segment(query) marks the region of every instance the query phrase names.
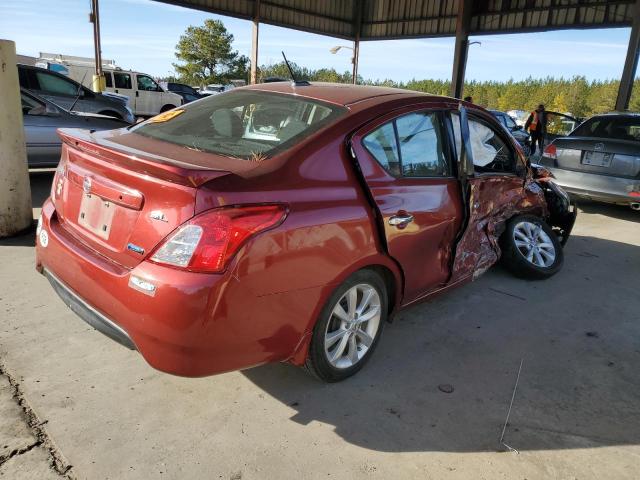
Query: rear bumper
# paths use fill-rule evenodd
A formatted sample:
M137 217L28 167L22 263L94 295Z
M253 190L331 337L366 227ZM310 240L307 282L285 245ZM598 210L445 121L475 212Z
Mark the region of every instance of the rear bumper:
M555 178L555 182L561 186L564 190L573 195L600 201L626 205L640 202L640 197L630 195L631 192L640 192L640 180L636 179L621 178L619 177L574 171L557 168L552 165L553 161L549 159L546 163L543 156L542 164L552 172Z
M302 337L308 320L312 314L308 309L318 304L321 288L306 289L300 292L282 292L275 295L260 294L251 283L251 279L238 272L221 274L203 274L178 270L143 261L133 269L129 270L99 256L66 231L58 222L53 204L47 199L42 210L42 228L48 235L45 247L39 239L36 244L36 268L47 277L64 302L85 321L101 332L129 348L136 349L153 368L172 374L190 377L198 377L251 367L267 362L287 360L292 356ZM130 282L133 275L156 286L153 296L137 289Z
M127 348L132 350L136 349L135 345L127 333L115 323L90 305L83 299L61 281L53 274L43 268L42 273L49 281L56 292L66 305L82 319L94 328Z

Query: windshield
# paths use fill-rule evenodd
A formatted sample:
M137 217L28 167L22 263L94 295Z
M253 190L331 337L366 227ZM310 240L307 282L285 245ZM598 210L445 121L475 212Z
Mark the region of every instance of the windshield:
M572 136L607 138L622 140L636 141L640 141L640 117L632 116L604 116L600 117L594 117L586 121L577 128L572 134Z
M197 150L246 159L254 159L272 156L294 145L342 115L347 110L341 107L294 96L274 93L251 91L244 91L213 96L161 114L131 129L135 133Z

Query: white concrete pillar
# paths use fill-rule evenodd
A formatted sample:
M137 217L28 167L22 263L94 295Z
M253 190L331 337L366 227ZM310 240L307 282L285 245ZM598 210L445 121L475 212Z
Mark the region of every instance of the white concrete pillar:
M32 223L32 214L30 184L27 165L19 82L16 61L16 51L14 41L0 39L0 238L13 235L29 227Z

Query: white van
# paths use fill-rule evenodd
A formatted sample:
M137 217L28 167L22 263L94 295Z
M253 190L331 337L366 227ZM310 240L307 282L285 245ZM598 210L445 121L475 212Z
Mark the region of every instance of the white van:
M125 71L115 65L114 60L103 60L102 64L106 82L106 91L125 96L129 98L129 106L136 116L150 117L184 104L182 96L163 90L150 75L133 71ZM90 57L80 57L46 53L41 52L35 65L64 74L91 89L94 70L94 59Z

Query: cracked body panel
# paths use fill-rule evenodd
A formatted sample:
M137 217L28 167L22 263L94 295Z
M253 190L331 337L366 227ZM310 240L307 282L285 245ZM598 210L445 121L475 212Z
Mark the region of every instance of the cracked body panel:
M452 282L456 282L470 276L475 279L499 260L501 254L499 239L503 232L505 223L515 215L531 213L544 218L548 214L543 190L536 182L528 179L525 183L520 177L500 177L490 178L480 177L469 179L469 203L471 212L466 230L456 248L456 255L452 270Z

